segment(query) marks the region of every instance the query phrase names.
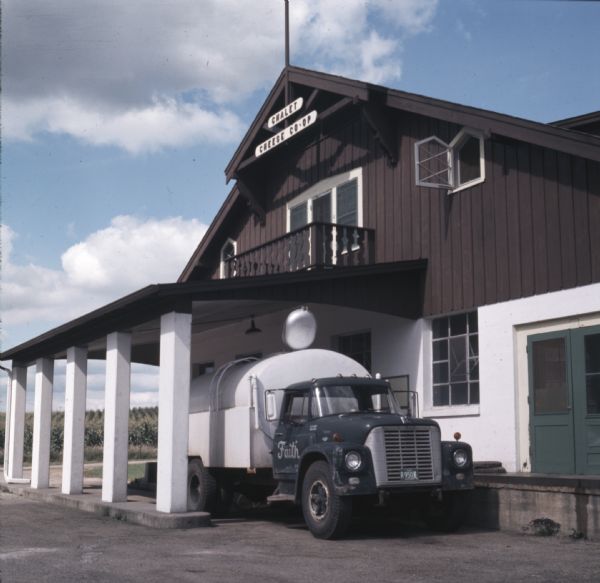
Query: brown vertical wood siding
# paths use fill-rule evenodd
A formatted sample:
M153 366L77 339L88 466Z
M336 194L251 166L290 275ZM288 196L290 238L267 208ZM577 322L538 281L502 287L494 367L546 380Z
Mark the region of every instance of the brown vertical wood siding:
M458 125L399 111L396 116L399 163L391 168L378 142L366 124L358 118L348 121L301 152L285 147L271 159L271 168L263 180L267 214L264 226L246 211L230 234L238 243L238 253L268 242L286 232L286 204L322 179L359 167L363 167L363 206L364 226L375 229L376 263L427 258L428 266L424 295L424 315L431 315L472 309L478 306L587 284L600 281L600 163L493 135L485 141L486 179L483 183L448 196L441 190L415 186L414 142L435 134L449 142L460 129ZM216 266L212 277L219 277Z

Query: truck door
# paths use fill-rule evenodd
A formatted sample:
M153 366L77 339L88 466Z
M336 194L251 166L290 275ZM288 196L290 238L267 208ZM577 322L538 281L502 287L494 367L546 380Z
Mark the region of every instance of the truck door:
M311 391L308 387L304 389L300 389L286 392L283 402L280 422L274 435L272 455L273 459L273 473L280 479L294 479L298 471L299 461L303 450L313 442L314 434L309 428L311 419L310 408Z

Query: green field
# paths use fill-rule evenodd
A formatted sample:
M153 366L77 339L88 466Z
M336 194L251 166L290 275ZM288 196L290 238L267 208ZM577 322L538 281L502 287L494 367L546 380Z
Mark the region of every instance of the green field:
M158 434L158 407L149 408L134 408L130 410L129 421L129 459L156 459L156 453ZM102 461L103 450L104 411L86 411L85 428L85 462ZM64 423L64 412L57 411L52 413L51 430L51 447L50 454L51 462L62 461L62 452L64 437L63 431ZM31 455L33 431L33 413L26 413L24 444L24 459L26 463L31 461ZM5 413L1 412L0 417L0 463L3 463L4 455L5 429Z
M128 465L128 483L136 479L144 477L145 467L144 463L135 462L131 463L131 461ZM84 473L84 477L89 478L102 478L102 465L97 466L85 468Z

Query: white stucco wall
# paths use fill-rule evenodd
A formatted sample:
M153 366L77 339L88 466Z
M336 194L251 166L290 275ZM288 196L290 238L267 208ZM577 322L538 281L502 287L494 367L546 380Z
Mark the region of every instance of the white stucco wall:
M421 339L423 322L404 319L366 311L322 305L309 305L317 319L318 329L314 347L331 349L333 336L370 331L372 340L372 374L379 373L385 377L408 375L411 390L422 390L422 366L423 360ZM214 362L217 367L233 359L235 355L257 352L267 355L286 350L281 339L281 334L284 321L291 309L286 309L276 313L255 317L256 325L263 331L259 334L245 335L244 331L248 328L249 321L237 322L219 329L217 333L206 332L194 335L192 345L192 363Z
M426 410L427 414L436 418L441 425L443 439L449 439L456 430L461 432L464 440L473 444L475 460L500 460L508 471L529 470L528 451L529 447L528 426L526 356L523 341L516 342L521 337L525 339L528 334L557 329L597 324L600 313L600 283L586 286L485 306L478 310L479 335L480 405L470 411L464 410L465 415L442 417L437 416L435 409Z
M336 335L372 331L372 371L386 377L409 375L410 388L418 392L421 415L436 419L440 425L443 439L450 440L458 430L463 439L473 445L475 460L500 460L508 471L529 470L528 449L527 361L524 349L527 334L600 323L600 284L585 286L482 307L478 310L479 334L480 405L454 407L432 407L431 380L431 329L429 320L413 321L365 311L311 304L319 325L315 347L332 348L332 337ZM194 335L192 361L197 362L214 361L218 367L236 354L258 351L265 355L284 350L280 331L289 309L256 318L256 324L263 330L261 334L247 336L243 333L249 322L237 323L220 329L218 335L207 333Z

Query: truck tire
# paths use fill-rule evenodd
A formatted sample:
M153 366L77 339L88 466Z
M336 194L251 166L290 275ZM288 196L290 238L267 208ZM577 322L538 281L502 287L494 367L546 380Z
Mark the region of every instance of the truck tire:
M188 490L187 503L188 511L202 511L213 512L216 503L217 487L215 479L204 466L200 458L195 458L188 461Z
M465 520L469 505L469 492L455 491L457 492L445 492L441 500L431 498L423 504L423 518L426 524L430 529L442 532L454 532L458 530Z
M316 538L327 539L339 538L345 533L349 525L352 513L352 501L350 497L340 496L335 493L329 465L324 461L317 461L310 466L305 475L302 486L302 509L305 521L310 531Z
M211 513L218 517L224 517L230 514L234 498L234 494L233 487L229 484L220 482L217 478L213 478L215 481L216 492L215 493L214 504Z

